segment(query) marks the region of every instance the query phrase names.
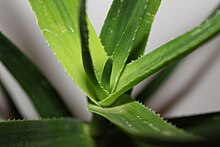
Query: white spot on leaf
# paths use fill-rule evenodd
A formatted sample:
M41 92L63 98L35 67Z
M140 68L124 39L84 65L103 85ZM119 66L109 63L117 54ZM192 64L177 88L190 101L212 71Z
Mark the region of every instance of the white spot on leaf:
M74 29L70 26L67 27L72 31L70 32L74 32Z
M47 32L51 33L52 31L48 29L42 29L42 32Z

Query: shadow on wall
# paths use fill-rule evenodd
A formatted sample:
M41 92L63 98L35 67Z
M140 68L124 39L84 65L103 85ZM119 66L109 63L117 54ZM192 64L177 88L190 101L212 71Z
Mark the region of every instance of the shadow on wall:
M157 112L163 115L167 114L173 107L174 106L178 105L178 104L187 94L191 92L198 83L204 76L209 70L215 62L220 56L220 48L216 48L214 51L206 61L194 75L189 79L187 80L189 81L184 87L184 88L177 92L173 95L171 96L169 100L158 109Z

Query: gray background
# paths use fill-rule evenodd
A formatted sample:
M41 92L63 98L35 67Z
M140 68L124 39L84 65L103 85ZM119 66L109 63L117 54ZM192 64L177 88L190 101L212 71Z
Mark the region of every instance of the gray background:
M169 117L174 116L217 111L220 110L220 89L219 91L220 83L219 73L220 71L220 37L217 38L203 46L198 50L187 57L178 68L171 78L160 89L152 98L148 103L149 106ZM53 53L46 44L44 39L41 35L39 28L36 24L35 16L31 10L28 0L0 0L0 30L12 40L26 55L32 59L64 98L72 112L74 113L82 119L89 120L91 115L85 108L86 104L86 100L84 95L73 83L56 60ZM155 20L147 47L147 52L151 51L155 48L168 41L172 38L194 27L204 20L210 13L220 2L220 0L163 0L160 8ZM25 116L33 119L38 118L38 114L31 105L25 94L19 86L0 63L0 74L7 86L13 94L17 103ZM88 0L88 13L98 33L99 33L108 9L109 9L112 0ZM0 92L0 111L8 112L7 107ZM166 109L166 105L171 105L170 109ZM171 102L176 102L174 107ZM140 88L141 84L136 88L136 90ZM176 97L179 99L175 101Z

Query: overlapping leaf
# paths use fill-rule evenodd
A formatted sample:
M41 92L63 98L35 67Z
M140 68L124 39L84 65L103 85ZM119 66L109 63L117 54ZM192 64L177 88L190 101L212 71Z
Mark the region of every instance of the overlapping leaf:
M97 87L95 90L100 92L94 92L93 85L88 77L85 72L82 61L81 44L80 40L79 17L79 8L80 0L67 0L63 1L57 0L30 0L33 9L37 16L39 25L49 45L53 50L58 59L75 83L88 95L95 104L97 100L97 94L102 93L102 90ZM101 78L102 71L104 67L105 62L107 59L105 52L91 24L88 22L89 38L89 47L92 60L93 61L95 70L98 80L102 79ZM96 57L98 53L98 58Z
M115 100L119 96L140 82L151 75L164 67L169 64L187 55L193 51L198 47L215 36L220 32L220 11L217 11L215 14L203 23L197 27L171 41L148 54L138 59L131 63L127 64L123 72L116 88L116 92L101 102L100 101L100 105L104 105L107 106L112 104Z
M0 145L6 147L8 146L19 147L29 146L34 147L44 146L63 147L69 146L70 147L94 147L94 143L89 135L89 130L88 125L84 124L77 120L71 119L55 119L51 120L28 120L8 121L4 121L0 122L0 131L1 129L0 138Z
M129 56L132 50L134 52L134 56L138 56L143 53L148 37L150 30L152 22L153 22L154 16L160 4L160 0L141 0L137 1L129 0L114 0L110 10L104 24L100 37L103 44L108 55L113 61L113 65L111 75L111 81L110 83L111 91L114 91L114 88L117 84L118 79Z
M37 68L37 67L33 65L29 59L23 54L5 37L0 32L0 60L3 64L11 73L19 83L21 86L26 92L40 115L40 116L45 117L67 116L71 116L71 114L63 102L62 99L56 91L51 85Z

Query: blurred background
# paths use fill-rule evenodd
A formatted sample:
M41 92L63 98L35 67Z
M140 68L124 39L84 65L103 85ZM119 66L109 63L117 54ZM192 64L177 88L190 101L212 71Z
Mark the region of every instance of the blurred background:
M184 59L172 75L155 94L152 95L150 100L146 104L157 111L162 113L165 117L172 117L209 112L220 111L220 80L219 76L220 70L220 35L214 39L191 54ZM0 0L0 30L15 44L36 64L63 97L66 103L73 113L83 120L89 120L92 116L85 108L87 103L85 96L70 79L56 59L53 53L46 43L41 34L34 15L29 4L28 0ZM212 11L220 4L220 0L164 0L156 16L152 29L147 47L146 53L151 51L175 37L196 26L209 16ZM13 95L14 99L22 113L29 119L38 119L38 115L25 93L19 86L13 78L0 62L0 77L6 85L9 90ZM99 34L107 12L111 4L112 0L96 1L98 0L88 0L88 14L98 34ZM4 115L10 113L7 108L7 104L4 100L0 89L0 119L4 118ZM137 92L146 81L135 87L134 96Z

